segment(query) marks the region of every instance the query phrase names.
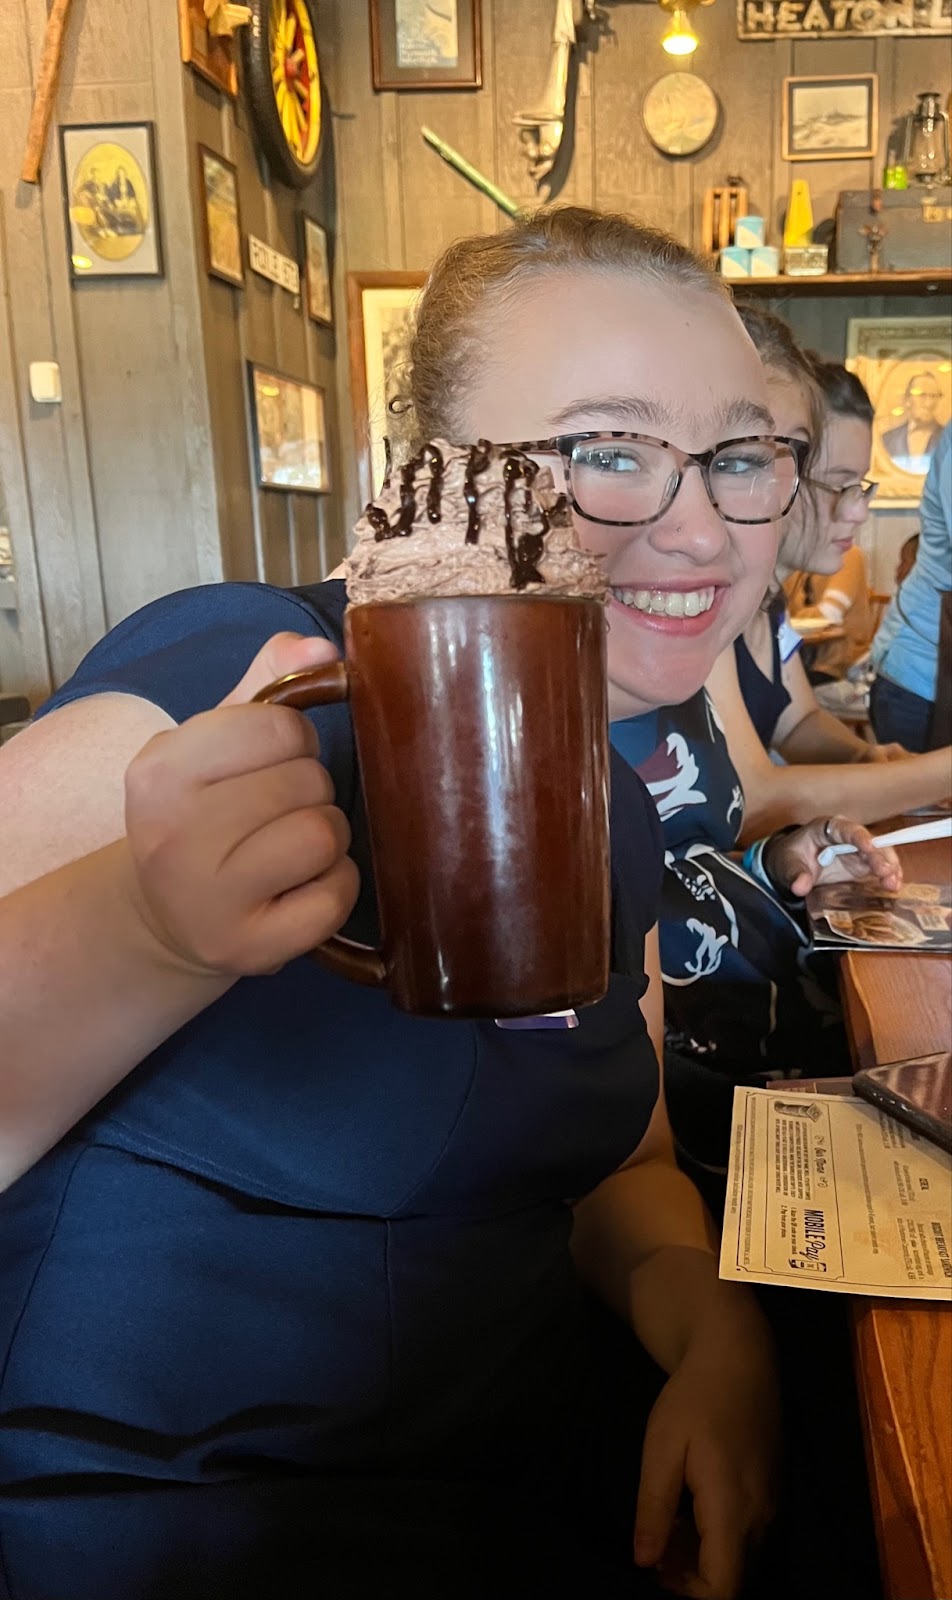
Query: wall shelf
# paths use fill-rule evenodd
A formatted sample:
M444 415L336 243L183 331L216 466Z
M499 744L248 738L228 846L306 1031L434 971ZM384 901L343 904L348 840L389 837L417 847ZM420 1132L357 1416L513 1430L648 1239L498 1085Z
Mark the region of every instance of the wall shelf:
M952 271L943 268L930 271L912 271L876 274L868 273L849 274L833 273L810 277L783 276L764 278L739 278L726 280L736 292L773 297L785 296L878 295L927 295L952 293Z

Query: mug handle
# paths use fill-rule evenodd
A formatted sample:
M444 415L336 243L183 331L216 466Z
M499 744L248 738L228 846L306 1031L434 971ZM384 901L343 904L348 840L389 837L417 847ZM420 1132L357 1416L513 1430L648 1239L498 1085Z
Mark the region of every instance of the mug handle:
M254 702L288 705L297 710L343 702L349 698L349 684L345 664L339 660L312 669L287 675L258 692L254 697ZM386 970L382 956L378 950L333 935L310 953L318 963L342 978L369 986L386 987Z

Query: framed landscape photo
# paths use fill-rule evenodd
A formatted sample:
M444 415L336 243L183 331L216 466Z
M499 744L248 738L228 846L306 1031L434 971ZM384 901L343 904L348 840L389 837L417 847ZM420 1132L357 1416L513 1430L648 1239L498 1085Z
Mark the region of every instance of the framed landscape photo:
M324 392L312 384L249 361L248 370L257 481L260 487L291 492L319 494L329 492L327 432Z
M326 232L320 225L306 214L302 214L302 227L306 304L308 316L315 322L328 326L333 325L333 307L328 244Z
M952 316L894 318L853 318L848 323L847 365L865 385L874 408L873 451L869 476L878 482L876 506L918 507L924 481L943 427L952 418Z
M155 166L153 124L145 122L60 127L63 184L72 281L108 277L163 277Z
M240 287L244 281L241 229L237 185L237 171L233 164L204 145L199 145L201 193L202 197L206 267L209 274Z
M784 78L782 126L782 156L785 161L809 161L876 157L878 145L878 78L876 74L847 76L789 77Z
M370 14L373 87L377 90L480 88L482 83L480 0L369 0Z
M386 473L386 440L399 440L401 425L399 402L406 389L406 374L414 308L426 276L423 272L367 272L347 275L349 364L360 495L364 504L377 494Z

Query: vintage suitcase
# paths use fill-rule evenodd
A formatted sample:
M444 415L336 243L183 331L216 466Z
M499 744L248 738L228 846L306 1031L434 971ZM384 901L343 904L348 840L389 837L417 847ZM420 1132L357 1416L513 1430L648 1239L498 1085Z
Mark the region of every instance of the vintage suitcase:
M876 271L886 272L938 269L952 270L952 186L922 188L917 186L902 190L845 191L840 194L836 214L834 271L842 273L869 272L871 265L869 245L875 242L876 235L863 230L876 230L881 233Z

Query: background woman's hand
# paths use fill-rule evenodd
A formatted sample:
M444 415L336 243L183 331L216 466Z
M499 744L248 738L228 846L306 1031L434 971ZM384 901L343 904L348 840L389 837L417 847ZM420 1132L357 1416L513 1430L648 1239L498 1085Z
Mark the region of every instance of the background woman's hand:
M194 971L237 976L274 971L338 931L354 906L359 873L347 855L351 833L345 815L335 806L332 781L320 762L317 733L304 715L288 707L249 703L255 694L276 678L337 658L329 641L282 633L268 641L237 686L219 706L153 738L129 765L126 776L126 831L137 878L138 910L170 956Z
M733 1600L743 1581L746 1557L763 1534L773 1514L775 1473L779 1435L779 1400L771 1342L757 1317L739 1327L728 1320L713 1328L701 1326L686 1355L664 1387L652 1411L645 1436L635 1531L635 1559L640 1566L657 1565L662 1584L677 1594L703 1600ZM686 1489L692 1500L693 1527L678 1518L679 1500Z
M885 891L896 892L901 888L903 879L899 857L893 848L876 847L869 829L840 816L827 819L818 819L790 833L776 835L764 849L763 866L771 880L783 891L801 898L819 883L832 883L854 878L874 877ZM832 843L849 843L856 847L854 853L837 856L828 867L820 868L819 855Z

